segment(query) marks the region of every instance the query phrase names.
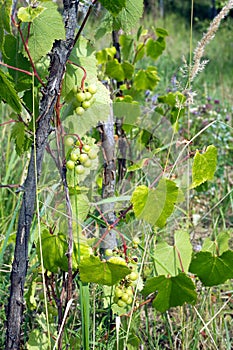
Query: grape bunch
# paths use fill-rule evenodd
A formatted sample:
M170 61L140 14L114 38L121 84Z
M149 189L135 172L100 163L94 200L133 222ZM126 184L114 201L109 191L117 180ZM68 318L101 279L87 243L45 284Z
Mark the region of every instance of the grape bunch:
M74 170L77 175L79 175L84 174L86 169L92 167L93 161L97 158L98 154L98 149L96 145L92 143L88 144L87 142L83 143L79 140L75 141L72 137L67 137L65 141L66 146L70 148L68 152L67 157L66 168L69 170ZM87 141L89 140L84 140Z
M77 115L82 116L87 109L90 108L93 103L94 103L95 99L93 96L96 94L97 90L97 86L94 84L90 84L83 90L77 87L75 87L73 91L75 95L75 107L76 107L75 111Z

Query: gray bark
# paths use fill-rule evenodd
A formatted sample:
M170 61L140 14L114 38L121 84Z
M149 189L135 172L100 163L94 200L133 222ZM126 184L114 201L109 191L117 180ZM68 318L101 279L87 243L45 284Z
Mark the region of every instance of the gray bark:
M23 188L24 191L23 200L19 216L14 257L11 274L11 279L10 294L7 313L7 327L6 350L15 350L20 348L20 330L22 322L22 318L24 307L24 286L28 264L28 242L30 233L30 229L34 212L36 193L36 176L39 181L45 149L51 129L50 124L54 109L56 103L65 69L66 63L73 47L77 20L77 12L78 0L64 0L64 20L66 31L66 41L55 41L50 57L51 62L48 81L46 86L43 90L43 95L40 105L40 115L36 133L36 143L31 150L31 156L27 176ZM35 173L34 150L34 146L36 151L36 162L37 174Z

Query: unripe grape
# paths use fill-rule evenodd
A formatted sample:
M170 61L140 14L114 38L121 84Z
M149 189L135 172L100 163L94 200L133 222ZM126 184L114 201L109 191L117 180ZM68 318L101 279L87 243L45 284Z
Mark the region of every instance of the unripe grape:
M127 303L127 302L129 298L128 294L127 293L123 293L121 297L122 300Z
M87 89L88 89L88 90L92 95L96 93L97 91L97 86L94 84L90 84Z
M96 159L98 154L96 150L92 149L90 149L90 151L88 153L89 158L92 160Z
M79 106L81 107L77 107L75 110L76 114L80 116L84 114L85 111L83 107Z
M89 168L91 167L92 163L90 159L86 159L88 160L83 163L84 167Z
M85 101L86 97L85 98L85 93L83 92L79 92L78 94L77 92L76 98L78 102L82 102Z
M131 297L133 296L133 291L131 287L128 287L126 290L126 292L130 298Z
M87 153L90 151L91 147L89 145L85 144L84 146L83 144L82 150ZM90 157L89 156L89 158L90 158Z
M79 156L76 152L71 152L70 157L71 160L75 162L76 161L78 160Z
M113 253L112 249L106 249L105 251L105 255L108 256L112 256L113 254Z
M74 142L73 138L72 137L68 137L66 138L65 139L65 145L69 147L72 146L73 146Z
M126 305L126 304L123 300L119 299L117 305L120 307L125 307Z
M82 102L82 106L85 110L86 109L90 108L91 104L91 102L89 101L84 101Z
M68 160L66 164L67 169L72 170L74 169L75 165L74 161L70 160Z
M79 175L83 174L85 171L85 170L84 166L80 164L81 165L77 165L75 168L75 172Z
M133 300L132 297L129 297L127 301L126 300L127 305L131 305Z
M85 93L85 100L87 101L91 100L92 96L92 94L88 91L86 92Z
M83 153L82 153L79 158L80 163L82 163L82 164L86 162L89 158L87 154Z
M116 288L115 291L115 295L118 299L119 298L123 295L123 293L122 289L118 288Z
M138 273L134 271L132 271L128 276L131 281L136 281L138 278Z

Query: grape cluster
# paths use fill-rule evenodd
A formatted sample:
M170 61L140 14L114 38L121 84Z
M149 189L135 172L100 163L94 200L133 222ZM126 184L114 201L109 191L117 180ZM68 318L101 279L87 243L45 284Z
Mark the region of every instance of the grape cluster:
M90 84L83 90L77 87L75 87L73 91L75 95L75 104L76 108L75 110L76 114L80 116L84 114L85 110L86 110L91 107L95 100L93 96L96 94L97 90L97 86L94 84Z
M96 145L89 145L88 143L84 143L80 142L80 140L75 141L72 137L67 137L65 141L66 146L71 147L72 147L68 152L66 166L68 170L74 170L76 174L80 175L85 173L86 168L91 168L94 159L95 160L96 159L98 154L98 150Z

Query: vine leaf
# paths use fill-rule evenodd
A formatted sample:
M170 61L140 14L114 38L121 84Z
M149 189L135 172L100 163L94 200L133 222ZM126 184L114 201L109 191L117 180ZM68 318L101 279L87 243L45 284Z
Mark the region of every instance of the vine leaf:
M105 261L101 261L99 257L93 256L88 257L90 258L84 258L80 263L79 269L80 273L80 278L82 282L87 283L91 282L110 286L114 285L132 271L129 268L123 264L116 261L116 262Z
M4 49L3 44L4 46L6 32L11 33L11 16L12 4L12 0L2 0L0 3L0 48L2 52L3 53L4 53Z
M125 32L127 32L134 27L142 16L143 12L143 0L126 0L126 2L125 6L117 16L113 18L113 29L116 30L122 29Z
M175 183L172 181L164 178L160 180L156 189L150 189L143 185L136 188L132 195L131 200L133 205L133 209L135 214L138 219L143 219L149 223L157 226L161 228L165 226L167 218L171 215L174 209L174 206L178 199L179 190Z
M230 236L228 232L222 232L220 233L219 233L215 239L215 240L210 239L212 238L207 237L204 241L202 247L202 252L205 251L209 252L214 255L221 255L221 254L229 249L229 245L228 242L230 238Z
M159 80L159 79L156 67L152 67L154 66L150 67L146 67L148 68L145 70L140 70L135 76L134 82L133 83L133 87L137 90L154 90L155 86L158 84Z
M27 7L23 7L19 8L17 15L21 22L31 22L42 13L45 9L44 7L40 6L35 7L29 6Z
M46 55L52 48L53 43L57 38L57 40L61 39L65 39L65 31L62 19L62 17L57 10L57 5L52 2L42 2L45 9L40 15L33 20L31 24L31 29L28 44L29 50L33 61L36 62L42 57Z
M153 38L148 39L146 46L146 51L147 55L155 60L159 59L158 58L163 52L166 46L166 45L165 41L163 37L160 37L156 40L151 39Z
M20 99L15 91L13 83L9 80L6 74L4 74L0 69L0 100L4 101L6 103L10 106L16 111L14 112L20 113L22 108L21 109L21 104Z
M118 15L118 14L126 5L126 0L100 0L100 2L103 6L104 7L114 16Z
M172 307L181 306L186 303L194 304L196 302L197 294L195 290L195 286L190 278L184 273L181 273L175 277L167 278L164 276L160 276L151 278L147 280L144 288L141 293L146 296L152 293L158 292L153 302L153 306L160 312L164 312Z
M227 249L222 255L218 256L213 255L209 252L202 252L196 253L190 265L189 269L191 273L196 274L201 281L205 286L212 286L224 283L224 282L233 277L233 251Z
M194 188L209 180L213 179L217 164L217 150L215 146L211 145L207 147L207 149L205 153L201 154L197 150L194 159L192 170L192 181L191 188Z
M23 153L23 148L25 140L25 126L23 122L16 122L13 126L11 130L11 139L14 139L15 141L16 150L19 155Z
M189 267L191 261L192 255L192 246L190 242L189 234L185 231L180 230L175 232L174 237L174 246L169 245L165 242L158 243L155 250L154 258L156 269L158 275L166 275L175 276L182 272L188 273Z

